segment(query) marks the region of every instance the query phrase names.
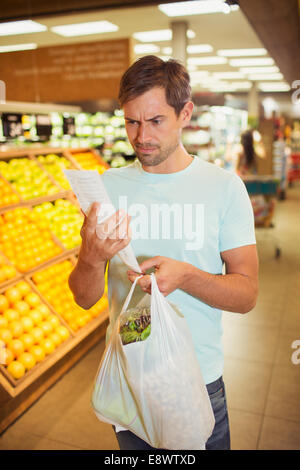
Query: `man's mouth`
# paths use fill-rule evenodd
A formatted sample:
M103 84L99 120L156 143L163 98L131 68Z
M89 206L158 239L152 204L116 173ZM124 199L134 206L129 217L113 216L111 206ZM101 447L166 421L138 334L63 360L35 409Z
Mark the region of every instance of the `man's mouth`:
M140 146L136 146L136 148L139 152L144 153L151 153L158 148L156 146L146 147Z

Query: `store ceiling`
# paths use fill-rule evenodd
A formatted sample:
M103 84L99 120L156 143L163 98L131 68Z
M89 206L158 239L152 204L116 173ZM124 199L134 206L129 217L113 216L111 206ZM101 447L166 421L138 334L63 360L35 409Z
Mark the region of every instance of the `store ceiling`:
M277 34L277 43L270 40L266 42L262 32L265 19L263 15L267 12L269 16L269 22L272 15L272 10L264 9L259 10L261 20L259 25L260 39L256 33L241 9L232 11L228 14L218 13L170 18L160 11L156 5L108 9L70 14L61 14L57 16L44 16L48 2L39 2L31 0L27 6L27 12L32 12L30 17L46 26L48 30L44 32L19 35L0 36L0 45L5 45L29 43L35 43L40 47L79 43L131 37L135 32L142 31L166 29L170 27L172 21L187 21L189 28L195 33L195 37L189 40L189 44L210 44L213 48L213 52L188 56L191 57L200 56L202 57L216 55L219 49L252 48L267 48L269 53L265 57L272 57L287 81L291 84L291 66L276 53L281 36ZM56 34L49 29L53 26L101 20L109 21L119 27L118 31L112 33L98 34L65 38ZM197 70L206 70L211 73L239 71L239 68L229 65L229 60L226 64L197 66ZM22 17L22 9L19 2L10 9L8 2L1 12L1 19L8 18L13 18L12 13L15 7L15 16ZM100 2L91 0L84 3L84 8L91 8L100 3L105 6L112 4L116 6L121 3L115 0ZM252 23L253 11L248 4L267 3L260 0L252 2L240 0L241 7L246 9ZM82 2L68 0L60 8L66 10L73 5L73 10L82 6ZM155 42L161 49L160 54L164 55L162 49L171 45L171 41ZM61 2L53 2L52 11L58 11ZM290 0L284 4L291 2L294 4L298 0ZM39 12L42 16L34 17ZM135 2L128 0L126 4ZM48 12L51 7L48 3ZM293 11L289 10L290 16ZM272 0L278 2L283 0Z

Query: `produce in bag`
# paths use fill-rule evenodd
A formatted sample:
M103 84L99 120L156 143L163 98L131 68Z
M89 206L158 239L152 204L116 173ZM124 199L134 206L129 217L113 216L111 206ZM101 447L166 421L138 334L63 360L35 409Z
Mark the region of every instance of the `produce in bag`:
M190 331L184 316L161 294L157 286L155 275L151 273L151 296L147 294L134 310L127 310L138 278L134 282L128 295L105 350L96 377L92 397L92 405L97 416L102 421L126 428L155 448L174 450L198 450L205 449L205 443L212 433L215 422L211 404L196 355ZM122 334L127 333L130 322L136 322L137 318L141 318L141 307L145 308L148 301L151 315L150 334L144 339L122 344ZM137 330L137 324L131 324L132 332Z
M151 331L151 319L150 308L136 307L131 309L130 309L123 313L120 319L120 334L123 345L147 339Z

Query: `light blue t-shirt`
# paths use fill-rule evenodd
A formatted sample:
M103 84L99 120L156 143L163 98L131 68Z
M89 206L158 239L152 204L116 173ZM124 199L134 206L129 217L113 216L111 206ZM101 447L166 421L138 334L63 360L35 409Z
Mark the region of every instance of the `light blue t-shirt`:
M255 244L254 220L252 207L244 184L238 176L202 160L196 156L185 169L178 172L165 174L158 174L145 172L138 160L129 166L118 169L110 169L101 176L115 209L122 208L131 216L132 239L131 244L139 264L144 260L158 255L189 263L206 272L213 274L222 274L223 265L220 253L241 246ZM206 385L213 382L223 374L222 323L222 312L181 290L177 289L166 298L178 306L186 319L191 331L196 352ZM110 325L107 331L107 339L115 320L119 314L131 286L126 274L128 269L117 255L109 262L108 279L108 292L110 311ZM130 306L134 306L145 294L137 286Z

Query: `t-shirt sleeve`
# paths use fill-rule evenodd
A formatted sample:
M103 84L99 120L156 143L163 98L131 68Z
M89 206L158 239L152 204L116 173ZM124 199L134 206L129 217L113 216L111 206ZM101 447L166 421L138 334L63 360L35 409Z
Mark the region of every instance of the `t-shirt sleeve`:
M229 185L226 203L221 219L219 237L219 248L221 252L242 246L256 244L254 221L254 215L252 205L245 185L241 178L234 174Z

